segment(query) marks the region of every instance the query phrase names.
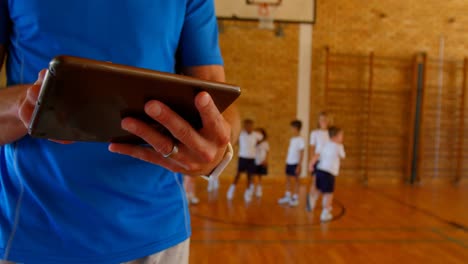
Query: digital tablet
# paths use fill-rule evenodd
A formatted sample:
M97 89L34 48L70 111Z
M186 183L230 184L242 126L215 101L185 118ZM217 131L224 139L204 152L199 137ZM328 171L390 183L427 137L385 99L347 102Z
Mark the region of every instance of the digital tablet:
M195 96L202 91L208 92L221 113L240 96L240 87L223 83L206 81L179 75L165 73L110 63L68 56L60 56L53 59L50 63L48 71L44 79L29 129L29 134L34 137L59 140L101 142L137 143L144 143L141 139L121 129L121 120L126 117L133 117L149 124L162 133L171 135L164 127L145 114L144 109L145 104L151 100L161 101L186 120L197 130L202 128L201 118L194 102Z

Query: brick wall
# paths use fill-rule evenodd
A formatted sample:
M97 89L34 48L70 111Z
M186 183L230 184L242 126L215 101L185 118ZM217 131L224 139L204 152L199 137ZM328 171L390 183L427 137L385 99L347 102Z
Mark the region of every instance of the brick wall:
M295 118L296 112L297 71L298 63L297 53L298 49L298 26L288 24L285 29L285 37L281 38L275 37L273 32L257 29L258 22L224 22L224 32L220 34L220 41L225 63L226 73L228 82L234 83L242 87L242 95L238 102L242 119L251 118L256 122L256 126L265 128L269 135L271 151L270 168L271 174L277 176L283 174L287 144L290 136L289 122ZM223 175L230 178L236 171L237 158Z
M410 61L417 52L427 52L429 58L436 59L439 54L439 46L441 35L445 40L445 58L451 60L462 60L468 53L468 13L468 2L461 0L444 1L428 0L396 1L358 1L336 0L317 0L317 20L314 26L312 85L312 121L315 121L315 114L323 108L324 82L324 47L328 45L333 53L348 54L363 56L364 61L361 65L332 66L330 79L335 80L343 79L344 88L353 87L366 90L368 86L367 77L366 56L373 50L380 66L375 69L374 88L379 91L374 96L373 102L374 108L370 131L372 135L370 154L374 157L370 163L371 170L370 175L374 180L399 181L409 176L404 174L407 161L408 126L409 100L408 86L412 83L411 62L406 62L404 68L391 65L396 61ZM361 97L348 95L337 97L335 92L335 104L358 106L354 111L336 111L335 121L349 131L359 131L361 126L366 126L366 115L368 110L365 93L361 93ZM344 163L346 177L361 179L366 161L363 141L367 132L365 127L361 136L351 136L346 138L348 148L354 155ZM426 139L423 151L425 166L429 169L434 167L433 161L434 153L432 141ZM446 142L444 137L442 143L443 151L439 165L442 168L450 168L443 159L449 157L453 158L454 152L447 149ZM460 91L460 81L449 84L451 77L447 74L445 78L444 95L453 90ZM447 111L454 113L453 109L443 108L443 130L453 130L456 117L448 125ZM434 83L438 78L437 70L428 73L428 84ZM433 174L426 169L420 177L424 180L433 180ZM426 118L424 127L433 127L435 120L433 115ZM375 157L378 153L387 155L386 159ZM435 102L435 97L430 97L429 106ZM384 135L393 130L391 139ZM446 171L436 175L441 176L451 174ZM441 135L445 137L447 131L442 131Z
M437 0L415 0L407 1L399 0L395 1L389 0L358 1L338 0L317 0L317 20L314 26L313 45L314 53L313 64L312 99L314 112L318 111L320 100L316 97L323 92L323 48L328 45L332 51L342 53L367 54L373 50L377 56L409 57L418 52L424 51L434 57L438 57L440 38L442 34L445 38L445 57L452 59L460 59L468 54L468 2L464 0L441 1Z

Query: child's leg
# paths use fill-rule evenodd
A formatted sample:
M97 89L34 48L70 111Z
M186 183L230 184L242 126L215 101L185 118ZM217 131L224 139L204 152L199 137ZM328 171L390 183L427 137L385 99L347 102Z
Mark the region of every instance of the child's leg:
M238 182L240 178L240 174L242 174L238 171L236 175L235 176L233 183L233 185L237 185Z
M198 199L195 194L196 183L196 179L192 177L186 176L185 177L185 182L184 180L187 197L190 203L198 203Z
M187 194L192 194L193 192L194 187L193 186L193 182L191 178L192 177L186 176L184 176L184 182L185 190Z
M253 182L253 174L250 172L248 172L247 175L247 189L251 188L251 186Z
M310 191L309 191L310 193L311 194L317 191L316 184L316 176L314 175L311 176Z
M322 200L323 208L321 218L322 221L328 221L332 219L333 217L331 213L332 208L333 196L335 181L335 176L334 176L329 173L324 173L323 176L323 181L324 185L322 186L323 196L323 202Z
M333 197L333 193L325 193L327 194L323 194L322 204L323 208L328 210L329 211L333 210L332 209Z
M307 198L307 210L309 211L313 211L316 205L318 199L321 193L320 188L321 183L320 178L322 176L320 171L316 171L316 175L312 176L310 190L309 194Z
M300 176L295 176L294 179L294 195L298 195L299 191L300 184L299 177Z
M292 177L288 175L286 178L287 178L286 185L286 193L290 193L291 187L291 179Z

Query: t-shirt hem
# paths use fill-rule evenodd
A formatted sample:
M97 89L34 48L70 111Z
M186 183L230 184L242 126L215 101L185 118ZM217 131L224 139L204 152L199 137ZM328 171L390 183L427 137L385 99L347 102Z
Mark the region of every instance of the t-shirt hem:
M10 250L8 261L40 264L57 264L61 263L74 264L110 264L121 263L130 261L158 253L177 245L187 240L192 234L184 231L176 234L168 238L137 249L132 249L121 252L110 254L104 257L96 256L88 256L69 258L70 257L44 255L40 253L15 250ZM5 251L2 247L0 250L0 255L3 256Z
M326 169L322 169L318 167L317 170L325 172L335 177L336 177L338 176L339 175L332 172L331 171Z

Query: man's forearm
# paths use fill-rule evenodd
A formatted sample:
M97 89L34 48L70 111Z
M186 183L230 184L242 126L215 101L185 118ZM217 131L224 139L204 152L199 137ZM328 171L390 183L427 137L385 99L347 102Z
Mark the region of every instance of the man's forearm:
M22 137L27 134L27 130L22 121L20 120L18 112L19 112L19 106L26 93L28 86L26 85L19 86L15 86L10 89L4 89L0 90L0 146L14 142Z

